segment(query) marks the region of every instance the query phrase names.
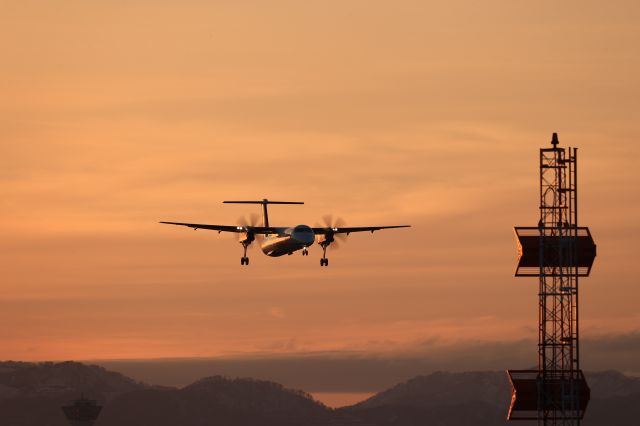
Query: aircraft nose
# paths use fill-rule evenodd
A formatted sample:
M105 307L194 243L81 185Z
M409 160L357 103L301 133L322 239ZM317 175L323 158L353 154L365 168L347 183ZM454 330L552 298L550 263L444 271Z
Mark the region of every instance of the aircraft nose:
M309 246L313 244L315 240L315 236L313 233L305 232L297 232L294 234L294 238L306 246Z

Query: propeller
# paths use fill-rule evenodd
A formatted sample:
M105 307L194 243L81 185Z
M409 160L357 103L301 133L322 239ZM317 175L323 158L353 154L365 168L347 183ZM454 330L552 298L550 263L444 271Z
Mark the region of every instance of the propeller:
M323 225L318 225L318 227L322 227L331 229L343 227L347 224L341 217L335 217L331 214L327 214L322 217ZM346 242L347 235L342 233L338 234L335 234L331 232L321 236L322 240L320 241L327 241L329 246L330 244L334 249L338 249L340 245L338 241L342 242Z
M259 226L258 224L259 218L258 214L254 213L251 213L248 218L246 216L242 216L238 218L237 223L240 226L246 227L250 226L252 227Z
M244 216L238 217L237 224L242 227L247 228L259 226L259 215L255 213L251 213L248 217ZM239 241L242 242L248 238L248 233L239 233L238 236ZM252 233L253 237L250 241L256 240L261 241L263 237L261 234L256 235Z

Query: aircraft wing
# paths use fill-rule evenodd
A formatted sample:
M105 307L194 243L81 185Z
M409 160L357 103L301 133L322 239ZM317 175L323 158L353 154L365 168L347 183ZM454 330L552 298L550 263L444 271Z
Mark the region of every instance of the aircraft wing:
M344 233L349 234L353 232L363 232L368 231L372 233L376 231L384 229L401 228L410 227L410 225L396 225L392 226L385 226L363 227L338 227L334 228L324 227L312 228L316 235L320 235L330 233L339 234Z
M195 230L200 229L212 230L220 232L224 232L241 233L247 232L247 230L251 230L256 234L270 234L277 233L277 228L271 227L255 227L251 226L245 227L246 226L224 225L198 224L173 222L162 221L158 223L165 224L184 226L191 228Z

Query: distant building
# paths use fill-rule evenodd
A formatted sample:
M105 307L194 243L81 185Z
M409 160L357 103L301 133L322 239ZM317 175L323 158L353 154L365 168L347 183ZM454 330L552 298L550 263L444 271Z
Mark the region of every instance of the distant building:
M72 405L63 406L62 409L71 426L92 426L97 419L103 407L98 405L96 401L85 398L82 395L78 400L74 401Z

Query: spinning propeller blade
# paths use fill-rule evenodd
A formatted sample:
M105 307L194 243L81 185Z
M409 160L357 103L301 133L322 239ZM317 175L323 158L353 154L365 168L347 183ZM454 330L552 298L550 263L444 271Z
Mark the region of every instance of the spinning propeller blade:
M237 219L237 224L245 228L249 228L253 227L258 226L259 222L259 215L255 213L251 213L248 217L242 216ZM261 241L264 236L261 235L255 235L255 240ZM239 241L242 241L245 235L241 233L238 236Z
M341 217L335 217L331 214L327 214L322 216L323 225L317 225L317 227L322 227L331 229L343 227L347 224ZM329 245L331 247L335 250L341 246L339 242L346 242L347 234L332 234L333 240Z

